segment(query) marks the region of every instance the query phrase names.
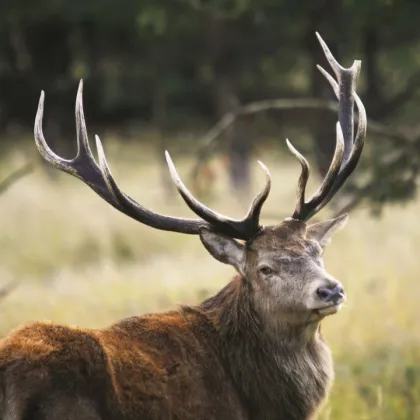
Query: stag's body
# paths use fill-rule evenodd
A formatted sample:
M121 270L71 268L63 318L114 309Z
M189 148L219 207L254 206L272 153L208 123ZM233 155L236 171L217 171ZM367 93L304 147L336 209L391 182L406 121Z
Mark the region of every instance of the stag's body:
M238 276L220 292L197 307L184 307L178 311L162 314L128 318L104 330L85 330L42 323L26 325L8 336L0 345L0 374L3 387L1 418L25 420L69 419L88 420L163 420L167 419L198 420L243 420L254 419L299 420L311 418L327 394L333 374L330 353L321 336L317 322L309 323L300 328L275 325L263 331L247 289L246 280Z
M255 198L246 216L238 221L213 211L198 201L182 183L169 156L167 158L172 177L183 199L201 219L183 219L160 215L147 209L120 190L109 169L100 141L97 137L98 164L90 151L82 107L82 83L76 101L76 117L79 153L72 161L61 159L49 148L42 133L43 97L42 93L35 124L36 145L44 158L58 168L83 180L98 194L118 210L142 223L158 229L197 235L211 255L221 262L234 266L239 275L215 296L195 307L183 307L178 312L130 318L103 330L87 330L37 323L20 328L0 342L0 413L2 420L141 420L309 420L314 416L328 392L333 376L331 355L320 334L320 323L324 317L337 312L345 299L344 288L324 268L322 253L332 233L346 222L347 215L309 225L305 223L332 198L355 168L362 151L366 129L366 114L355 88L360 61L348 69L341 68L320 38L323 49L336 76L337 82L322 69L339 99L339 118L336 149L330 168L321 185L309 201L305 201L305 189L309 174L309 164L288 142L290 150L299 158L302 168L298 186L298 197L293 216L273 227L263 227L259 221L261 209L269 193L271 184L268 170L261 164L266 173L266 186ZM358 128L354 137L353 104L358 108Z

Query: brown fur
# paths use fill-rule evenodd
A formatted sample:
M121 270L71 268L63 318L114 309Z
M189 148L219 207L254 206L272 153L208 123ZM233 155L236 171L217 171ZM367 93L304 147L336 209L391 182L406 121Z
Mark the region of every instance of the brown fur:
M177 311L128 318L102 330L90 330L43 323L34 323L18 328L0 342L0 418L6 420L74 419L79 420L225 420L306 420L312 418L326 397L333 377L332 362L329 350L322 338L319 327L322 316L309 309L304 310L301 301L307 299L309 285L323 277L331 279L319 266L320 246L308 236L304 222L287 221L275 228L267 228L244 248L246 259L243 271L218 293L198 306L182 307ZM278 290L276 281L261 280L256 273L258 263L270 253L282 258L301 258L292 265L293 272L281 261L276 269L286 288ZM289 289L296 304L287 301L288 297L276 294ZM302 279L301 283L295 281L295 275ZM283 297L286 304L281 306Z

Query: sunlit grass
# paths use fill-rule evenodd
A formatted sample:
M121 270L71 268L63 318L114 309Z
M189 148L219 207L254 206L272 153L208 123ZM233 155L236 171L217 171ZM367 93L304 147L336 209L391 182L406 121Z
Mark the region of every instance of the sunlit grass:
M77 179L61 174L55 182L40 169L32 175L22 180L0 198L0 219L1 281L17 280L21 285L1 304L0 331L3 335L17 325L32 320L50 320L89 327L101 327L129 315L174 308L179 303L194 303L223 286L233 274L233 269L217 262L208 255L196 237L157 231L141 225L122 215L104 202ZM395 206L386 210L382 219L372 219L365 209L354 211L345 229L336 235L325 257L328 271L345 284L349 301L339 314L325 321L323 331L333 351L336 365L336 380L331 397L319 418L344 420L365 419L420 419L420 332L417 309L420 301L420 261L417 256L420 245L420 200L405 206ZM148 161L146 150L130 146L129 159L122 159L118 150L110 144L105 146L113 172L120 186L144 205L166 214L192 216L178 197L169 200L165 195L155 153ZM272 171L273 190L264 209L266 214L283 216L288 214L294 206L296 180L299 172L298 163L284 160L267 155L260 156ZM212 207L233 216L242 216L249 203L238 204L227 187L225 171L218 160L212 163L218 174ZM186 175L191 162L175 154L174 159L182 175ZM255 163L255 190L264 180Z

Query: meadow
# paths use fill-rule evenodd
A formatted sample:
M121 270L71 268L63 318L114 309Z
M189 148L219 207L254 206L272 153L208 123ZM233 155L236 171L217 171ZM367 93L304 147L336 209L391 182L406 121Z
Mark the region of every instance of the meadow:
M196 237L157 231L139 224L114 210L77 179L61 173L54 179L40 166L34 173L20 181L0 197L0 286L10 281L18 281L19 285L0 305L0 334L4 335L19 324L33 320L49 320L88 327L102 327L126 316L174 308L181 303L197 303L225 285L234 273L233 268L221 264L208 255ZM420 304L420 199L404 206L388 207L380 219L372 218L368 210L363 207L352 212L346 228L336 235L325 255L326 268L345 285L348 297L346 305L339 314L324 320L323 333L332 348L335 360L336 378L330 399L320 415L320 420L420 420L420 334L418 309ZM164 214L191 216L181 198L167 196L162 185L162 176L155 152L144 146L120 146L106 141L105 148L112 171L120 187L144 205ZM295 190L299 169L298 163L271 152L258 155L271 170L273 181L272 191L263 211L263 223L273 224L292 211L295 201ZM212 195L202 200L219 211L238 217L244 213L250 203L238 203L229 190L225 171L220 160L214 160L211 165L218 174ZM191 164L190 158L181 153L172 155L182 177L187 174ZM20 158L12 153L2 164L0 172L6 174ZM253 192L263 183L263 175L255 161ZM327 218L330 212L325 208L320 217ZM35 156L35 148L31 143L30 152Z

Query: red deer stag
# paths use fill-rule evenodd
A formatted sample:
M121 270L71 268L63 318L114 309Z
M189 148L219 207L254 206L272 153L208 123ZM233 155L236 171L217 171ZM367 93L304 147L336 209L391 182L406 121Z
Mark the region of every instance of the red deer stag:
M42 92L34 129L37 147L44 158L54 166L79 178L116 209L142 223L157 229L199 236L204 246L214 258L235 268L238 274L226 287L197 306L184 306L175 311L129 318L103 329L93 330L42 323L33 323L20 327L2 340L0 346L0 417L5 420L73 419L78 420L235 420L300 420L313 418L327 395L333 378L332 358L328 347L321 335L320 323L323 318L337 312L345 298L343 286L325 270L322 258L323 249L334 231L345 224L348 215L309 225L305 223L326 205L354 170L362 152L366 131L366 114L363 104L355 92L356 80L362 63L356 60L350 69L341 67L318 34L319 41L338 81L321 68L339 100L336 147L330 168L319 188L309 200L305 202L305 189L309 175L309 165L303 156L288 142L291 152L299 159L302 169L298 185L296 206L292 216L275 226L262 226L259 222L260 211L270 191L270 177L265 165L261 165L266 174L266 185L254 200L246 216L240 220L232 219L213 211L198 201L182 183L168 154L167 161L175 185L188 206L199 216L199 220L170 217L151 212L120 190L109 169L100 140L96 138L99 159L97 165L89 147L82 104L82 83L79 88L76 103L78 154L73 160L63 160L48 147L42 132L44 97ZM357 131L354 136L354 101L358 109Z

